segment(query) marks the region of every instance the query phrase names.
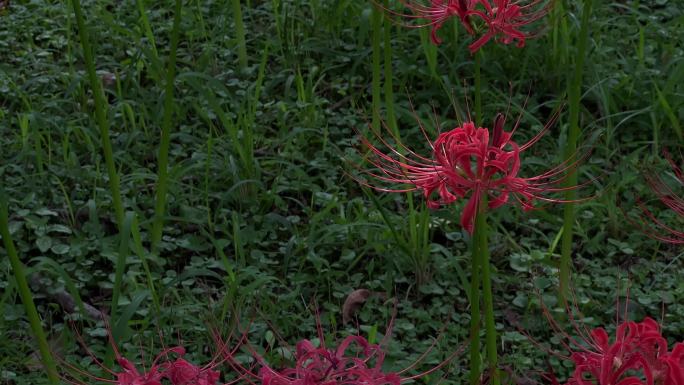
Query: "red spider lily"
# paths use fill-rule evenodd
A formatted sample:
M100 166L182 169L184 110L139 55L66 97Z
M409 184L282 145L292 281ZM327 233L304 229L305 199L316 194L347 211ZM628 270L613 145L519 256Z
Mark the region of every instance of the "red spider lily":
M422 26L432 26L431 39L433 43L437 45L441 43L441 39L437 35L438 30L442 27L443 23L453 17L458 17L470 35L474 33L469 17L473 9L473 5L477 0L430 0L430 5L424 5L408 0L400 0L403 5L411 10L414 15L407 15L399 14L402 16L412 18L420 18L427 19L429 23Z
M624 321L618 324L612 341L605 329L599 327L591 330L578 321L576 301L571 293L575 304L574 310L566 304L566 312L576 338L567 333L553 317L541 298L540 302L543 312L555 334L561 336L560 343L570 354L569 356L549 350L530 337L530 340L542 349L564 360L571 360L575 365L575 369L565 385L684 385L684 343L676 343L670 351L666 340L661 333L661 328L657 321L647 317L642 322ZM552 385L561 385L551 371L544 376ZM617 306L620 310L619 300Z
M412 185L404 189L390 188L368 185L378 190L388 192L422 191L429 207L433 208L468 199L460 218L462 227L472 234L480 201L485 193L489 197L488 208L495 209L509 202L512 196L526 211L535 208L534 201L567 202L563 200L548 198L546 194L568 190L558 186L565 178L566 172L574 169L581 160L574 157L539 175L525 178L518 176L521 165L520 155L540 139L555 122L558 116L558 111L534 138L520 146L511 139L519 124L519 119L511 132L504 131L505 117L501 113L496 116L492 130L467 122L447 132L441 133L435 141L429 143L433 153L431 158L420 155L400 143L395 149L384 139L377 135L384 145L390 149L388 153L383 152L362 135L361 141L370 151L369 162L378 169L362 171L375 179L385 182ZM421 125L422 133L428 137Z
M127 359L121 356L117 348L113 344L116 357L116 361L121 368L121 371L114 371L104 366L89 350L88 353L96 364L103 370L117 379L115 380L98 377L79 369L68 363L64 363L71 371L89 378L96 381L118 385L162 385L162 380L166 375L169 366L169 362L161 362L171 353L183 355L185 350L181 347L177 347L166 349L157 356L148 370L139 371L137 367ZM63 379L70 384L86 385L70 375Z
M523 5L519 5L522 1L500 0L494 0L494 7L490 4L490 0L477 0L486 8L484 13L478 10L473 10L471 14L478 15L486 24L486 32L477 40L469 46L470 51L474 53L491 39L494 38L499 42L507 45L515 41L518 48L522 48L525 44L525 39L532 36L521 31L521 28L533 22L542 18L548 11L548 7L544 7L536 9L542 1L535 0Z
M579 350L572 353L571 359L575 364L575 370L572 377L566 384L571 385L680 385L684 384L684 366L681 358L683 350L682 344L677 344L673 350L669 353L666 339L661 334L659 325L654 319L646 318L641 323L631 322L625 322L619 325L616 331L615 340L611 343L605 329L599 328L592 330L585 346L578 345Z
M303 340L298 343L296 349L296 367L276 371L268 366L263 366L259 372L259 376L263 385L331 385L344 384L367 385L400 385L401 379L396 373L384 373L381 369L384 359L384 353L379 345L369 343L365 338L358 336L349 336L343 340L337 349L328 349L324 346L316 348L309 340ZM347 351L351 344L357 344L361 349L361 354L354 356L348 356ZM375 365L369 364L372 357Z
M165 378L173 385L216 385L221 373L212 369L223 363L216 359L221 355L231 355L226 349L226 345L219 345L219 351L215 357L210 363L202 367L195 366L182 358L186 352L184 347L178 346L162 350L155 358L149 368L141 371L129 360L122 356L113 338L108 325L106 325L109 335L109 340L115 355L115 359L121 370L117 371L110 369L100 362L88 348L80 334L76 333L77 339L97 366L98 366L116 380L98 377L62 360L62 364L69 369L69 373L63 376L63 380L73 385L86 385L74 375L79 375L95 381L117 385L162 385ZM170 360L170 355L178 356L174 361Z
M655 214L648 209L643 202L637 201L645 217L641 219L639 225L646 234L655 239L665 242L675 244L684 244L684 231L676 229L657 218ZM677 195L675 191L656 172L650 172L645 174L645 178L650 187L656 194L659 200L680 217L684 219L684 198ZM670 164L676 180L680 184L684 187L684 174L681 167L679 167L667 151L663 154Z
M215 385L220 377L220 373L211 369L211 367L205 368L204 369L196 366L181 358L178 358L174 361L169 363L165 373L166 378L170 380L173 385Z
M385 372L382 368L385 357L384 345L391 335L394 318L397 313L393 314L383 340L378 344L372 344L362 337L357 335L348 336L342 340L336 348L330 348L325 345L326 338L317 313L316 314L317 335L321 345L317 347L309 340L305 339L298 342L295 348L293 366L275 370L249 343L245 344L261 367L258 371L243 367L232 358L228 360L234 368L243 374L240 378L252 384L260 383L262 385L399 385L405 382L411 382L419 378L435 372L451 362L462 350L457 350L439 364L420 374L406 376L402 375L417 366L428 354L437 343L438 339L434 341L431 347L409 366L397 372Z
M549 12L549 7L544 0L429 0L427 5L419 0L399 0L402 5L410 10L412 14L404 14L389 10L389 12L400 17L425 19L428 23L416 26L420 27L431 26L431 41L437 45L441 43L441 39L436 35L444 22L456 16L470 35L476 35L476 29L473 24L473 15L481 19L483 34L473 43L469 47L472 54L494 37L499 43L508 44L517 40L517 47L523 47L527 38L533 37L533 34L523 32L521 29L545 16Z

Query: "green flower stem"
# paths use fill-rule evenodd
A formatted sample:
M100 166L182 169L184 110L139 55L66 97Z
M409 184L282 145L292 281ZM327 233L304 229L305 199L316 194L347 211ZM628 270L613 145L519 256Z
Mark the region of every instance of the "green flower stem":
M115 276L113 288L112 297L110 308L110 317L115 325L119 322L118 306L123 284L123 279L126 268L127 258L130 250L131 226L134 217L134 213L129 211L125 213L124 219L121 225L119 250L115 266ZM111 368L114 361L114 350L112 346L109 346L105 357L104 364L106 367ZM119 338L119 335L113 334L112 336L115 340Z
M480 284L481 280L480 275L480 270L483 265L481 248L482 244L481 237L487 235L481 231L477 231L477 226L472 238L471 271L470 305L471 311L470 340L470 375L469 379L471 385L476 385L480 384L481 378L480 336ZM475 52L474 65L475 113L475 121L478 127L481 123L482 119L481 104L481 80L480 73L481 61L480 52ZM486 237L484 241L485 247L487 242Z
M247 65L246 38L245 30L242 15L240 0L232 0L232 4L235 27L236 37L237 41L238 59L239 66L241 70L245 69Z
M399 132L395 115L393 92L393 85L392 56L391 35L392 23L385 23L383 30L384 32L384 82L385 103L387 118L387 122L388 126L396 138L400 138ZM389 7L389 1L385 0L384 4L385 8Z
M471 276L470 299L471 320L470 329L470 385L476 385L480 384L481 369L480 358L480 291L480 268L481 264L479 251L480 243L479 239L480 233L476 231L473 235L471 242L472 246L471 259Z
M117 320L118 305L125 269L127 259L130 249L129 245L131 232L131 224L134 217L134 213L129 211L125 213L120 239L120 246L115 268L115 275L110 312L110 316L113 320Z
M48 378L51 384L59 385L59 376L44 332L42 328L41 323L31 292L27 283L23 265L19 258L14 244L9 231L9 225L8 204L7 199L2 191L0 191L0 232L10 261L17 285L18 290L34 335L38 343L39 350L43 364L46 368Z
M481 50L479 50L475 53L474 64L474 78L475 86L474 84L475 92L475 122L477 126L481 125L483 120L482 114L481 91Z
M144 30L145 35L148 40L153 52L155 57L158 58L158 53L154 36L149 22L149 18L147 17L146 8L144 0L136 0L137 5L140 15L142 25Z
M381 49L380 44L381 40L382 18L382 12L376 5L372 11L372 86L372 118L371 127L375 132L379 132L380 128L380 116L381 94Z
M158 182L156 191L155 212L152 230L151 245L152 254L156 252L156 248L162 237L164 216L168 186L168 157L170 142L170 133L174 107L174 88L176 68L176 62L182 7L182 0L176 0L175 5L175 11L171 41L170 53L166 75L164 107L164 113L162 123L162 132L158 156Z
M71 0L75 15L84 56L86 67L94 98L96 119L99 127L102 144L113 202L116 216L117 224L120 227L122 223L124 212L121 198L119 178L114 161L112 147L109 136L109 121L107 115L108 104L105 98L100 80L97 76L94 59L89 39L89 33L85 25L84 17L81 9L80 0Z
M589 21L592 9L592 0L584 0L580 31L577 43L577 52L573 78L569 86L569 128L564 155L566 160L576 155L578 137L580 136L579 120L581 90L583 75L583 70L588 37ZM575 217L575 204L567 203L564 208L564 218L561 249L561 256L559 266L559 297L562 303L567 303L571 274L571 258ZM565 200L572 201L576 199L576 194L574 188L577 184L577 175L575 170L570 170L564 186L568 188L565 194Z
M487 215L488 201L486 192L483 192L481 197L479 209L476 216L475 229L476 237L478 245L477 250L479 254L478 258L481 262L484 310L485 316L486 346L491 382L492 385L500 385L500 380L497 365L497 333L495 327L491 278L490 263L488 244L488 232Z

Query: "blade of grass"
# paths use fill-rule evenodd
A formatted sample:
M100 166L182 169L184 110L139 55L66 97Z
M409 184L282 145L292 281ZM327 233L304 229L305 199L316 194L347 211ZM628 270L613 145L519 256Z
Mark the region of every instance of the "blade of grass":
M146 276L148 288L150 291L157 316L158 316L161 310L159 297L156 291L155 286L147 260L147 253L143 246L141 233L140 233L138 221L136 215L134 215L131 225L131 233L133 240L133 250L140 259Z
M161 240L162 236L167 193L168 187L168 155L170 143L170 132L174 109L174 89L176 69L176 61L179 38L180 23L182 14L182 0L176 0L170 51L166 75L166 81L164 105L164 113L162 123L162 132L158 156L158 174L155 204L155 213L152 227L150 248L152 253L156 253L158 244Z
M378 6L372 6L372 25L371 29L372 37L372 82L371 86L372 94L372 118L371 125L374 132L379 132L380 128L380 116L381 94L381 50L380 43L382 28L382 12Z
M112 339L118 342L123 340L126 336L126 329L131 319L135 313L140 307L149 294L149 291L144 290L138 292L133 295L131 301L123 310L119 317L114 322L111 332ZM113 346L109 345L106 354L104 364L107 367L112 367L114 356Z
M577 143L580 133L579 120L581 92L584 64L588 37L590 16L592 10L593 0L584 0L583 4L581 24L577 44L576 61L574 67L574 74L568 90L569 98L569 126L564 156L567 162L577 152ZM567 302L571 275L572 250L575 216L575 203L567 203L564 207L564 217L561 250L561 256L559 264L559 298L562 304ZM577 185L578 178L575 170L570 170L564 186L568 188L565 194L565 200L571 202L576 199L576 193L573 187Z
M43 138L39 128L40 125L35 121L35 114L34 116L29 118L29 129L31 134L32 134L34 146L35 158L37 169L39 174L43 174L44 172L43 148L42 143Z
M392 50L391 42L392 30L392 23L386 22L383 29L384 33L384 81L385 103L388 126L396 138L400 138L395 115L393 91ZM384 4L385 8L389 7L388 0L385 0Z
M147 38L154 54L154 55L158 57L158 53L154 36L147 16L145 3L144 0L135 0L140 14L140 20L142 24L146 38Z
M113 287L110 315L112 319L116 319L118 303L121 291L122 282L128 254L130 251L130 244L131 226L134 215L134 212L126 212L123 221L120 234L120 244L115 269L115 277Z
M658 86L654 83L655 90L658 98L659 103L665 114L670 122L672 128L680 141L684 139L681 126L679 121L676 115L667 99L663 93Z
M434 79L439 80L439 76L437 73L437 48L432 42L429 35L430 33L427 28L419 28L419 32L420 36L421 44L428 66L430 73Z
M481 95L482 97L481 82L481 72L482 48L475 53L474 64L474 79L475 99L474 103L475 113L475 121L477 126L481 125L483 121Z
M37 341L42 361L46 369L47 376L51 384L59 385L59 376L44 332L41 323L30 289L27 283L23 265L19 258L13 241L10 234L9 227L8 200L3 190L0 190L0 235L2 235L4 245L11 264L17 287L33 333Z
M110 188L118 226L120 226L123 220L124 212L121 198L119 178L115 165L111 142L109 136L110 123L107 116L108 104L104 96L101 82L97 75L95 65L94 58L89 37L89 32L86 26L81 7L80 0L71 0L77 23L87 71L92 90L95 103L95 111L97 123L99 127L102 144L109 180Z
M232 0L233 15L234 19L237 44L239 69L244 70L247 65L247 60L246 43L244 23L243 21L240 0Z

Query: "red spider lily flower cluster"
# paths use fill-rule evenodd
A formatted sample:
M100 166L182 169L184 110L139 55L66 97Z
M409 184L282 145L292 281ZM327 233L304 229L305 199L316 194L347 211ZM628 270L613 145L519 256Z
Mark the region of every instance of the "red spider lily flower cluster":
M557 112L541 132L525 144L519 145L511 139L519 124L519 119L511 132L504 131L505 117L499 113L494 121L494 128L476 127L474 123L467 122L447 132L441 133L435 141L430 143L432 155L429 159L400 144L396 149L378 135L383 144L391 150L387 154L362 136L362 142L370 151L369 161L378 170L364 170L366 174L375 179L385 182L411 185L412 187L400 189L369 185L377 190L391 192L422 191L429 207L434 208L467 199L461 218L461 226L472 234L474 227L474 220L484 193L488 196L488 209L495 209L507 203L512 196L525 210L533 209L535 201L567 202L560 199L549 198L546 194L567 190L558 186L566 177L566 173L578 164L579 160L573 158L539 175L524 178L518 175L521 165L520 154L540 139L559 116Z
M79 341L93 361L104 371L116 380L98 377L63 361L63 365L69 369L69 373L63 377L65 382L76 385L86 385L81 380L77 379L75 375L83 376L95 381L117 385L163 385L165 379L172 385L218 385L220 371L213 370L222 363L215 358L208 364L201 367L193 364L182 358L186 352L185 347L179 346L163 349L155 358L149 368L141 371L128 359L121 354L110 332L109 340L115 355L115 359L121 370L117 371L108 368L98 360L95 356L87 347L81 336L77 334ZM222 349L222 354L230 354ZM175 355L175 359L170 358Z
M219 372L213 369L216 364L199 367L192 364L181 357L185 354L185 349L179 346L164 350L156 357L149 369L141 371L131 362L116 352L116 360L122 371L114 371L107 368L98 361L94 360L101 368L117 379L115 380L100 378L80 370L75 369L72 365L71 369L96 381L118 385L162 385L163 379L167 379L171 385L217 385L220 376ZM83 384L72 378L65 378L66 381L72 384ZM172 353L181 356L172 361L167 357Z
M527 25L544 17L549 12L549 5L542 0L429 0L428 4L421 3L420 0L400 0L401 4L413 12L409 15L399 14L404 17L426 19L427 23L418 27L431 26L431 39L434 44L441 44L441 39L436 35L444 22L456 16L470 35L478 35L474 26L474 17L483 21L480 36L468 47L473 54L489 41L493 39L503 44L509 44L515 41L517 47L523 47L527 38L534 36L521 30Z
M271 385L400 385L434 373L448 364L461 353L461 349L455 351L443 361L421 373L410 375L403 375L414 368L427 357L439 340L435 339L431 347L409 366L395 372L384 371L382 367L385 359L384 347L391 335L395 314L393 314L382 341L377 344L371 343L366 339L358 335L351 335L340 341L336 348L326 346L326 338L317 313L316 315L317 335L320 347L307 339L301 340L296 344L292 366L275 369L247 342L244 346L250 351L259 367L258 371L243 366L230 357L227 361L242 374L240 378L252 384Z
M570 357L576 366L571 378L567 381L565 385L684 385L684 343L676 343L672 350L668 350L667 340L661 335L659 324L651 318L647 318L640 323L632 322L624 322L617 327L615 339L611 342L607 332L602 328L597 328L591 331L585 340L585 344L575 343L575 348ZM559 383L554 379L555 384Z
M644 215L639 224L646 234L655 239L672 244L684 244L684 231L677 229L672 226L665 223L649 210L643 202L637 201ZM684 198L680 196L656 173L647 173L645 176L647 182L650 187L656 194L659 200L664 204L678 216L684 219ZM670 164L673 172L678 183L684 186L684 173L667 151L663 154Z
M381 369L384 359L384 353L379 345L369 343L365 338L358 336L349 336L343 340L337 349L328 349L324 346L316 348L309 340L301 340L296 347L296 364L294 368L287 368L280 371L275 370L266 365L260 369L259 375L262 385L335 385L339 384L370 385L400 385L401 379L397 373L384 373ZM350 356L347 351L353 343L361 349L358 355Z

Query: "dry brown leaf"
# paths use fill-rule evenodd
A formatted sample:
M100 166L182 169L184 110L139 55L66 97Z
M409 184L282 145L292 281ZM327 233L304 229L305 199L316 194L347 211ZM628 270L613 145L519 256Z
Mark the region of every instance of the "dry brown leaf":
M372 292L366 289L357 289L350 293L347 297L343 305L342 312L343 320L343 324L347 323L353 318L355 314L372 294Z

